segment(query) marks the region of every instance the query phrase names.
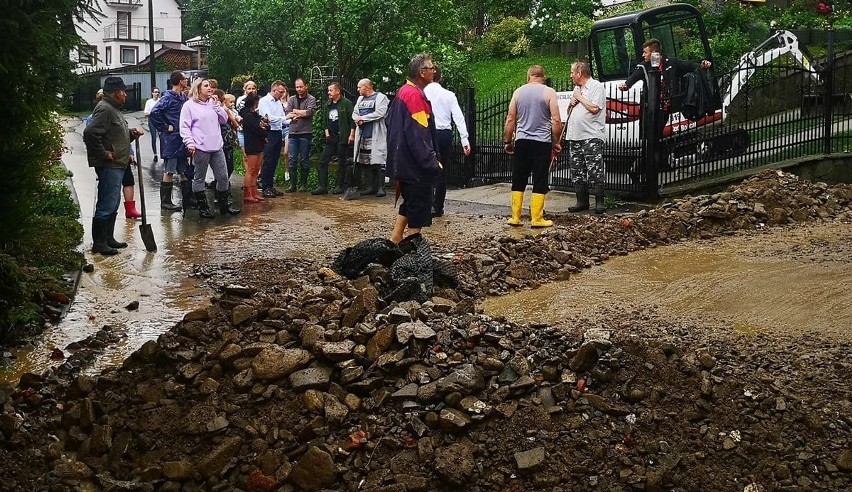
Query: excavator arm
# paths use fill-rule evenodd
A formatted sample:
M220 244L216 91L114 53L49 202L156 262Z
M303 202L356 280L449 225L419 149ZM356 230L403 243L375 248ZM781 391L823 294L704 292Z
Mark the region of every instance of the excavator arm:
M821 83L819 75L811 60L811 57L804 46L800 46L798 38L789 31L784 30L776 32L752 51L745 54L740 58L740 62L730 73L729 84L723 94L723 114L727 114L727 109L755 72L757 68L764 66L787 54L793 57L798 63L817 83Z

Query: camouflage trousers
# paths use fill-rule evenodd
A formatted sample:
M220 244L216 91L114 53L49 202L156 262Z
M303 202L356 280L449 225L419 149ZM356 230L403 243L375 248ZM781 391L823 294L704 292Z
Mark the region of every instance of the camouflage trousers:
M605 165L603 157L603 140L596 138L584 140L573 140L569 141L571 175L573 184L587 183L591 185L605 182Z

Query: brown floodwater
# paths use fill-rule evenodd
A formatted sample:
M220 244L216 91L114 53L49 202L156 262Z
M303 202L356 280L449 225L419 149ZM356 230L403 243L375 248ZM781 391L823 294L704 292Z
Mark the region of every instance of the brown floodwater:
M852 224L823 224L799 229L772 231L705 241L684 243L632 253L627 256L613 258L605 264L574 276L570 280L551 283L534 290L486 300L481 304L487 314L505 317L511 321L557 324L564 321L567 315L594 317L601 306L650 306L674 316L685 316L721 320L731 329L750 334L761 332L793 335L812 334L847 340L852 321L852 249L848 246L852 237Z

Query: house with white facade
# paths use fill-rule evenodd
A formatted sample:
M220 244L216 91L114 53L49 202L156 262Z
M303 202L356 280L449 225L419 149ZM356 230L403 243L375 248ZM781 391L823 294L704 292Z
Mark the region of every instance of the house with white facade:
M178 0L100 0L99 4L103 16L97 19L90 19L88 24L77 24L77 31L86 45L71 55L72 60L77 62L76 73L83 73L106 70L115 70L136 65L151 56L149 24L149 12L153 10L153 35L155 56L165 48L182 47L182 31L181 18L183 3Z

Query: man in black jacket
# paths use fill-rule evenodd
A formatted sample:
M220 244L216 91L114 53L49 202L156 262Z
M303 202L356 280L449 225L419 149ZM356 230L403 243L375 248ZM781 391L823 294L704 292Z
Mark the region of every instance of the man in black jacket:
M643 43L642 53L644 70L636 68L618 88L622 91L626 91L637 82L644 79L645 72L657 71L661 73L659 93L659 108L662 114L659 120L660 124L656 137L660 140L664 135L664 130L669 121L670 115L673 109L674 98L680 96L680 85L682 76L698 69L709 69L712 64L706 59L698 63L667 57L662 51L661 44L658 39L652 38ZM633 169L630 173L632 180L638 179L638 173ZM675 112L680 109L675 108Z
M705 59L698 63L667 57L662 51L660 40L653 38L643 43L643 64L647 71L656 70L662 73L661 79L660 96L663 105L662 109L668 113L671 108L671 97L680 94L680 80L682 76L699 68L708 69L712 66L711 62ZM620 91L625 91L644 78L644 71L637 69L619 86Z

